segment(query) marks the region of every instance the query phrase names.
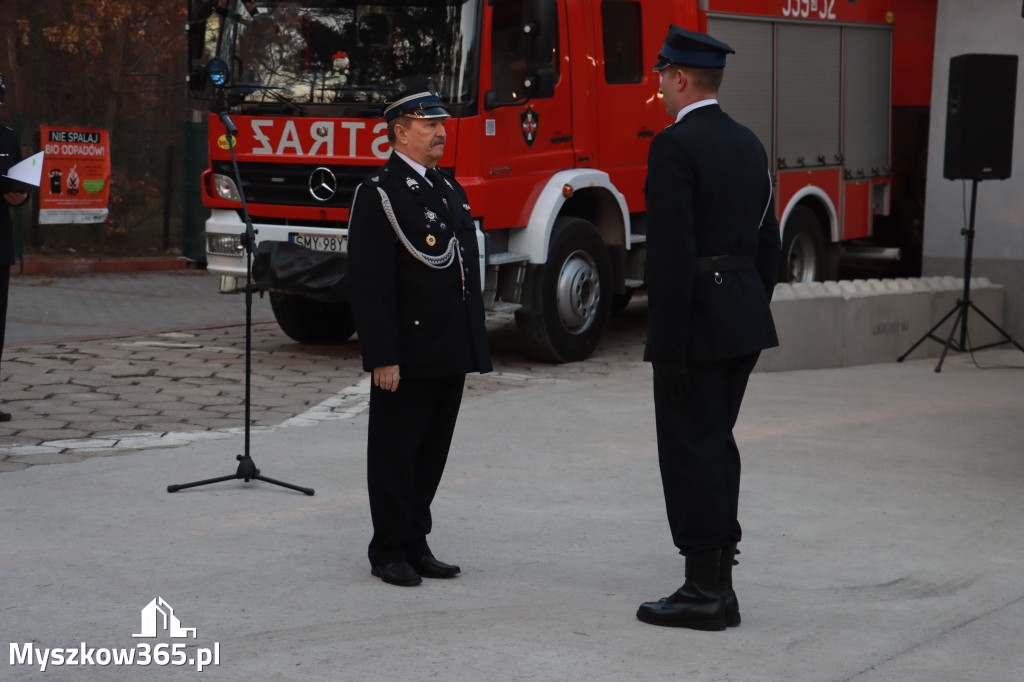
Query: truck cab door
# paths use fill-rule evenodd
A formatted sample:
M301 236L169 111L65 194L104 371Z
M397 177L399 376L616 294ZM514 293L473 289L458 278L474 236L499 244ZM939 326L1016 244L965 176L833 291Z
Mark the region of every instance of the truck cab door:
M569 69L565 3L552 0L496 0L485 8L490 14L490 34L483 47L489 53L482 62L490 65L490 87L484 95L484 134L480 151L488 204L485 229L525 226L532 203L529 199L538 184L542 184L556 171L574 167L574 152L572 122L571 77ZM539 49L533 40L539 40L546 46ZM531 38L530 33L542 33L543 37ZM485 85L489 76L485 72L483 79Z
M591 5L592 17L589 23L597 29L595 40L598 57L595 61L596 96L592 100L601 104L596 108L592 129L600 132L593 136L592 153L594 165L607 172L616 188L625 195L630 212L643 211L645 203L642 189L646 179L646 165L650 142L658 131L671 123L658 92L658 74L650 72L650 68L660 48L664 30L669 24L668 9L637 0L607 1Z

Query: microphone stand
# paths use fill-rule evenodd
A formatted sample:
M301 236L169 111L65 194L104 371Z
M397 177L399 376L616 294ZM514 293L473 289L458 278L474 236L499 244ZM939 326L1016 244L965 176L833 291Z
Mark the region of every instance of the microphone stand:
M245 479L243 481L258 480L298 491L310 496L314 495L314 489L299 486L262 476L250 455L250 427L252 308L252 265L256 234L247 207L246 198L236 157L234 139L238 133L238 129L229 117L226 102L215 108L220 109L219 118L227 133L227 138L235 179L241 200L245 231L239 238L245 250L247 267L245 293L246 316L245 375L245 404L244 453L236 456L239 464L235 474L188 483L168 486L167 491L171 493L184 489L230 480Z

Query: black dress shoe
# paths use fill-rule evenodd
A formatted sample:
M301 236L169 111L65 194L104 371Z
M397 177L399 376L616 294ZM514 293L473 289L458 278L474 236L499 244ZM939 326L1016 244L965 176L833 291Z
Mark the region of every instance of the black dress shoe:
M735 591L730 587L728 591L723 591L725 620L727 627L738 627L741 623L741 615L739 611L738 602ZM658 604L663 606L673 597L665 597L658 600Z
M642 603L637 612L637 618L643 622L655 625L686 628L707 631L719 631L727 628L724 599L721 595L711 594L687 584L682 587L672 595L657 602Z
M374 577L379 577L386 583L401 586L412 586L419 585L422 581L421 577L407 561L397 561L388 564L382 567L372 566L371 573Z
M428 553L418 558L410 561L411 566L421 575L428 578L443 579L454 578L461 571L460 567L444 563L436 559L432 554Z
M13 416L9 413L2 411L0 411L0 422L6 422L11 421L12 417Z
M721 589L720 559L722 553L719 548L689 555L686 559L686 580L683 586L670 596L655 602L642 603L637 612L637 618L643 622L655 625L687 628L706 631L719 631L727 628L726 604Z

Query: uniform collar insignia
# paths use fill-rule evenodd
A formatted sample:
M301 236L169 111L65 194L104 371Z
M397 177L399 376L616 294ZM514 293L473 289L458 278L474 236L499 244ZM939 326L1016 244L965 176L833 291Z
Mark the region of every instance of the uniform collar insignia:
M406 180L407 187L414 192L418 192L420 189L420 185L416 180L411 177L407 177Z

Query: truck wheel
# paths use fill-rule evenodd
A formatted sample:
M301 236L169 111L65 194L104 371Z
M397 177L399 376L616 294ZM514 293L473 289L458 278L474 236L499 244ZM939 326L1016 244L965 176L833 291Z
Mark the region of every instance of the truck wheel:
M822 229L816 214L809 206L796 206L791 213L784 229L779 281L785 283L822 281L836 278L838 264L838 249L836 245L825 244Z
M529 270L524 288L527 305L516 313L517 328L527 355L536 360L555 363L583 360L591 355L599 342L606 326L611 307L610 260L607 248L594 226L586 220L570 217L557 219L552 235L547 264Z
M345 302L322 302L292 294L271 292L269 297L274 316L283 332L299 343L322 344L345 342L356 331L349 304Z

